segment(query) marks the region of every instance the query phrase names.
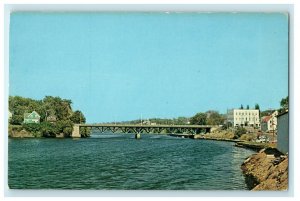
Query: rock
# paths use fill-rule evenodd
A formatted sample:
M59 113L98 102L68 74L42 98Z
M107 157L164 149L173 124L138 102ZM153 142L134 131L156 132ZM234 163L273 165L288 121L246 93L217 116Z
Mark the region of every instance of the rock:
M275 148L267 147L269 148L265 148L264 153L266 153L268 155L274 155L275 157L279 157L284 154L282 153Z
M11 131L11 134L8 136L15 138L31 138L35 136L29 132L25 131L27 130L22 129L21 131Z
M274 160L274 155L270 154L265 154L271 152L265 150L253 155L245 160L241 167L244 174L246 183L249 189L256 190L288 190L288 156L280 157L276 157ZM278 150L276 151L272 149L272 153L276 155Z
M61 134L56 134L56 138L64 138L64 133L59 133Z

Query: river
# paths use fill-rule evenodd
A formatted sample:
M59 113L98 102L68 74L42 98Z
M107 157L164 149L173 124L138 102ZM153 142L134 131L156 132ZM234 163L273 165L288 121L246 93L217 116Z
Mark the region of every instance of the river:
M8 143L8 183L10 188L15 189L107 189L122 190L127 189L134 190L141 189L146 190L150 189L163 190L247 190L240 166L246 157L255 152L237 147L231 142L186 139L154 134L143 134L141 139L135 140L133 134L108 134L93 133L90 138L71 139L67 138L57 139L41 138L25 139L9 138Z

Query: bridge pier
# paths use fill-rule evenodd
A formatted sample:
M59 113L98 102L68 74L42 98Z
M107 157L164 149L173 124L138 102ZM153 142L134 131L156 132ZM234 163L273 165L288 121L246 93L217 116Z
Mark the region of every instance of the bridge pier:
M76 123L73 127L73 129L71 137L76 138L80 138L81 137L80 132L80 126L77 124Z
M141 134L140 133L136 133L135 135L135 139L140 139L141 138Z

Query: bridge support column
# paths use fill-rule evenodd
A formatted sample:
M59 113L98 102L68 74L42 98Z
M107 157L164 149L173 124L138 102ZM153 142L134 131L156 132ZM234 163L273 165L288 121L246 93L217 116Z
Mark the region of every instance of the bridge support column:
M141 138L141 134L140 133L136 133L135 135L135 139L140 139Z
M77 124L76 123L73 127L73 129L71 137L76 138L80 138L81 137L80 132L80 126Z

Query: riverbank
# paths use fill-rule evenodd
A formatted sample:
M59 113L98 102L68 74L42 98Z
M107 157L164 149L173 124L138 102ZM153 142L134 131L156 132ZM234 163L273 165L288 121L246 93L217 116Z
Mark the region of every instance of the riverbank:
M227 131L220 131L216 133L210 133L201 138L204 139L211 140L236 142L235 146L253 150L259 152L250 156L242 163L241 168L245 177L245 180L248 188L253 191L260 191L265 190L280 191L288 189L288 156L281 153L276 149L277 143L262 143L254 142L256 134L246 134L242 135L239 139L233 139L234 134Z
M30 132L23 128L23 126L19 125L9 125L8 133L8 137L13 138L41 138L46 137L39 132ZM62 138L68 137L70 136L65 136L64 133L60 133L53 136L49 136L47 137L51 137Z
M32 134L34 133L29 132L24 129L23 128L21 125L9 125L8 128L8 136L14 138L31 138L38 137Z
M250 133L241 135L239 138L235 138L235 136L233 132L232 131L224 130L222 131L218 131L199 136L199 137L193 139L202 139L209 140L224 141L235 142L235 146L250 149L258 152L259 150L270 147L272 148L276 148L277 144L275 143L265 143L255 142L257 135L256 133Z
M242 141L238 141L240 142L236 142L235 146L240 147L251 149L257 151L259 151L265 148L276 148L277 143L260 143L256 142Z
M243 172L245 176L246 183L249 189L254 190L252 191L271 190L276 191L280 190L280 191L288 189L288 155L282 155L277 149L273 148L266 148L251 156L244 161L241 167Z

